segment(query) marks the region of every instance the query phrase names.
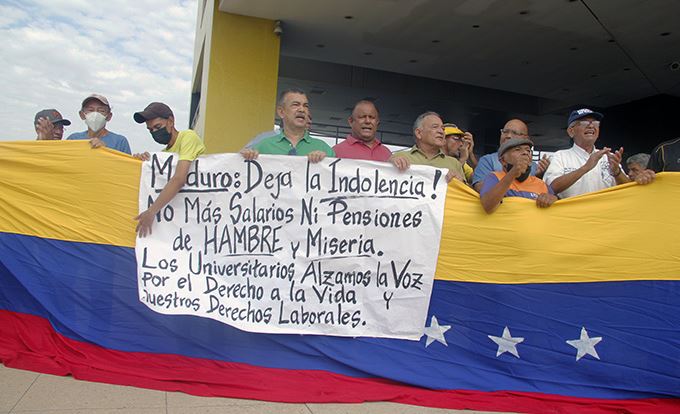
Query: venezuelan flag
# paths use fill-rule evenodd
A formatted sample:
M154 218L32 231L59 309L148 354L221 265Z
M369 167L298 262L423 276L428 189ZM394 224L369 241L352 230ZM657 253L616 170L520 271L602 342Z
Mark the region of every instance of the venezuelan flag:
M0 360L8 366L96 381L195 394L289 402L341 402L388 401L447 408L533 412L640 412L649 413L680 412L680 222L677 212L680 195L680 174L663 173L649 187L631 184L559 202L545 210L535 208L530 200L508 198L494 215L485 215L475 194L463 187L449 188L439 260L425 334L420 341L249 333L206 318L162 315L150 310L138 300L134 247L140 162L110 150L90 150L86 141L0 143Z

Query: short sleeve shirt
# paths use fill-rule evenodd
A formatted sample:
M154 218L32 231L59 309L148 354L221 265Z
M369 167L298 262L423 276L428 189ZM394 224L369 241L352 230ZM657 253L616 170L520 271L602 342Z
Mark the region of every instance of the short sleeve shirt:
M180 132L175 142L172 147L164 149L164 152L171 152L179 154L179 160L183 160L192 161L205 152L206 148L201 139L193 130L185 130Z
M441 150L431 158L430 158L419 150L417 146L413 146L412 148L394 153L393 157L403 157L409 159L411 164L420 165L427 165L439 168L445 168L458 173L461 177L465 176L462 165L456 158L445 155Z
M515 179L503 197L519 197L531 199L536 199L541 194L545 193L554 194L552 188L543 181L534 176L529 176L525 181L521 182ZM480 192L480 196L483 195L492 189L506 174L506 172L491 172L485 177L483 186Z
M344 141L334 146L333 150L338 158L360 159L378 161L388 161L392 155L391 151L377 139L375 140L374 145L370 147L360 140L349 134Z
M305 131L304 135L298 142L295 147L281 131L279 134L264 139L252 147L260 153L274 155L307 155L311 152L316 151L322 151L328 156L335 157L335 154L331 147L322 140L310 137L308 131Z
M100 138L103 141L107 148L113 149L124 153L131 154L131 150L127 139L125 136L108 131L107 134ZM67 140L82 140L89 139L86 131L74 133L68 136Z
M594 168L585 174L571 186L557 195L561 198L567 198L612 187L616 185L615 177L611 174L609 162L607 157L603 156ZM585 164L592 153L588 153L582 148L575 144L570 149L557 151L552 156L550 165L546 171L543 178L545 182L549 185L556 179L564 175L576 170ZM593 152L598 151L594 147Z

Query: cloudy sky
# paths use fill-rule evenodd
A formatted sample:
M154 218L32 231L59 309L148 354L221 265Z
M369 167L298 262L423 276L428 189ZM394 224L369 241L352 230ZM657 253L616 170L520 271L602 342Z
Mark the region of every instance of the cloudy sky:
M132 115L153 101L163 101L173 108L179 129L188 127L192 68L197 7L196 1L168 0L0 0L0 7L0 124L3 128L0 140L35 140L33 121L36 111L54 107L73 123L65 129L65 135L87 129L77 114L82 100L91 93L98 93L108 97L114 116L106 128L127 137L134 152L160 150L144 127L133 122Z

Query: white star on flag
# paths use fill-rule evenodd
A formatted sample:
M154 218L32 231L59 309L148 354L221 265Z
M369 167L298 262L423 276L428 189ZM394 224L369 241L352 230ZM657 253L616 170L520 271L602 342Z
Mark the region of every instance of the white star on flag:
M578 361L587 354L590 355L599 360L600 359L595 347L602 339L602 337L598 337L590 338L585 328L582 326L580 337L580 339L568 340L565 342L577 349L576 361Z
M499 356L506 352L512 353L515 357L520 358L516 346L524 341L524 337L512 337L509 330L507 326L506 326L503 331L502 337L488 335L488 337L498 345L498 348L496 356Z
M448 346L444 336L444 333L451 329L451 325L439 325L437 318L432 314L430 325L429 327L425 327L423 336L427 335L426 345L424 346L428 347L432 342L436 341L441 343L446 346Z

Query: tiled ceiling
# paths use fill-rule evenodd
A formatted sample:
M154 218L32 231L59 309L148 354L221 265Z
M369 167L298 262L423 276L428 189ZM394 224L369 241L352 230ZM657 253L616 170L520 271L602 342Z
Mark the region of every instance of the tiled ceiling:
M680 1L672 0L345 0L341 2L312 0L221 0L219 7L221 11L282 21L282 55L338 63L449 81L524 94L571 104L584 102L603 108L663 93L680 96L680 70L671 70L672 61L680 61Z

